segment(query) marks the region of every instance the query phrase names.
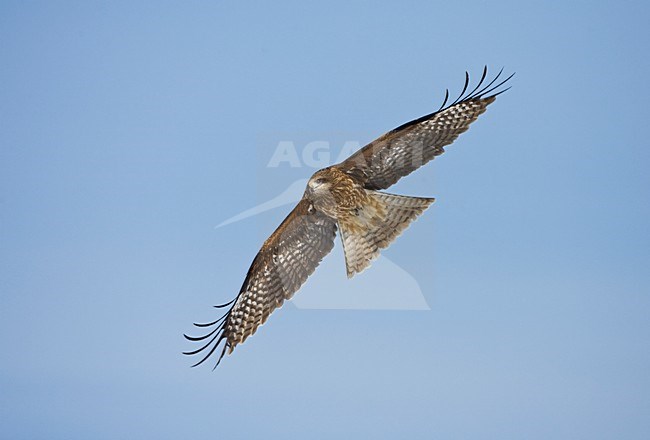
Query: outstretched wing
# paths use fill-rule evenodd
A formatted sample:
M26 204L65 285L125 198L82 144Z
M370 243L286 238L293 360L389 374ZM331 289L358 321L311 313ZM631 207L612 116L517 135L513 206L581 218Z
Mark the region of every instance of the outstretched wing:
M290 299L293 295L314 271L321 261L333 248L337 228L335 220L314 209L308 201L303 198L272 235L268 238L255 258L248 272L239 294L236 299L219 307L233 306L219 319L208 324L194 324L198 327L212 328L210 332L200 337L184 336L189 340L197 342L208 340L201 348L183 354L192 355L207 351L206 355L193 366L201 364L215 352L221 342L225 340L217 365L226 352L231 353L237 344L241 344L265 322L272 311L281 306L285 300Z
M488 72L485 66L481 79L471 92L467 93L469 84L469 74L467 73L464 87L459 97L452 103L445 107L449 97L448 90L440 110L402 125L373 141L336 166L344 171L354 174L363 181L366 188L376 190L388 188L400 179L444 152L444 146L451 144L460 134L466 131L471 123L477 119L496 98L500 94L508 89L498 91L514 74L495 85L501 74L502 70L487 85L483 85Z

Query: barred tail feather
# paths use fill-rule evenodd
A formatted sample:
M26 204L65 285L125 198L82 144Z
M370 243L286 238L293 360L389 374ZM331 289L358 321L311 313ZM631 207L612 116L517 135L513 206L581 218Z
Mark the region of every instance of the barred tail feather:
M388 247L408 226L412 222L434 202L435 198L423 198L395 195L368 190L369 203L352 218L344 220L339 219L339 226L344 249L348 279L369 267L372 261L378 257L381 249Z

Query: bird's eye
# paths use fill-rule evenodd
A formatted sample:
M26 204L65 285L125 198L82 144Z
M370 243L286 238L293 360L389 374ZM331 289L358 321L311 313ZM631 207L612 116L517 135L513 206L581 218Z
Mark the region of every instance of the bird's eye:
M319 178L315 180L315 183L319 185L325 183L326 180L323 178Z

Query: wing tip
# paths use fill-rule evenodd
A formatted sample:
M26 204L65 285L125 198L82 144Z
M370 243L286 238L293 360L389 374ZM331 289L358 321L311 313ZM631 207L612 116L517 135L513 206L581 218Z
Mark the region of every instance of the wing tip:
M463 96L455 103L446 107L448 108L455 104L475 100L489 100L493 101L493 98L509 90L513 86L508 86L507 88L499 90L499 89L511 80L515 74L514 72L504 79L499 82L497 82L504 72L504 67L502 67L492 79L485 85L483 85L488 75L488 66L484 65L483 72L479 81L472 91L466 94L463 91Z
M197 362L191 365L192 368L199 366L209 359L215 352L224 340L223 348L213 370L219 365L224 355L227 348L231 346L226 330L228 321L232 308L222 316L216 320L208 323L194 323L195 327L203 328L215 326L215 327L205 334L200 336L191 336L187 334L183 334L184 338L192 343L205 341L207 339L209 341L197 349L182 352L183 355L190 356L197 355L205 350L208 350L207 354ZM219 308L232 304L235 300L220 306Z
M498 89L506 84L516 73L513 73L500 82L494 85L501 76L504 70L503 66L493 79L487 85L483 85L488 75L488 66L486 65L483 69L480 79L475 87L469 92L467 91L470 83L470 75L466 70L465 75L465 81L462 91L456 100L448 104L450 94L448 89L446 89L444 98L440 107L434 112L405 123L397 127L384 135L387 136L431 118L437 114L447 110L453 106L474 100L489 101L488 104L492 102L494 98L505 92L511 88L511 86L501 90Z

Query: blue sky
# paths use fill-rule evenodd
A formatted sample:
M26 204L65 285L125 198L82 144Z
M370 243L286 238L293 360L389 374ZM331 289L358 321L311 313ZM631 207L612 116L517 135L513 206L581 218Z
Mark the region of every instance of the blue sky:
M0 342L4 356L0 369L0 436L15 439L194 438L207 435L222 438L396 438L647 439L650 435L650 273L650 153L645 129L649 119L648 5L642 2L320 2L272 2L2 2L0 8ZM461 90L465 69L478 76L484 64L517 73L510 89L442 156L390 189L394 193L437 197L436 202L384 255L416 280L430 311L303 309L289 303L215 371L189 368L191 360L181 356L192 322L216 318L211 305L232 299L262 241L288 212L288 205L219 229L215 225L271 197L314 169L264 166L280 139L329 140L336 149L345 139L363 143L400 124L437 108L446 89ZM310 280L298 295L328 294L328 289L371 290L372 268L347 285L340 253L328 256L327 284ZM385 284L375 280L374 288L386 295Z

